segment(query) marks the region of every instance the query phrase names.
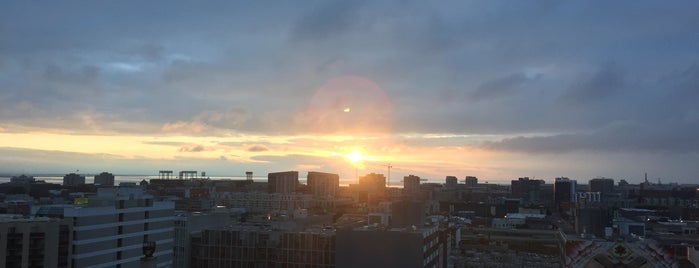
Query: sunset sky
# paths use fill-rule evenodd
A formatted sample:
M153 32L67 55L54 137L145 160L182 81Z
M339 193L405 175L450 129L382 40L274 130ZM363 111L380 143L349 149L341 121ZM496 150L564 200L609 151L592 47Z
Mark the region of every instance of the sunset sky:
M699 1L227 1L1 1L0 6L0 174L80 172L157 175L157 170L196 170L219 176L241 176L248 170L260 175L285 170L334 172L347 180L369 172L386 173L389 162L394 184L410 173L440 183L447 176L476 176L482 181L502 181L527 176L550 180L563 175L583 182L601 176L641 183L645 171L653 181L699 183ZM355 163L345 156L350 155L363 158Z

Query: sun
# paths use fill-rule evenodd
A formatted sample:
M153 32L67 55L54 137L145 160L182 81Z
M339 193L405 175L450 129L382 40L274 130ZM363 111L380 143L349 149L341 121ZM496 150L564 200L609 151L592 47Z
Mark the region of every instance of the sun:
M349 160L354 163L358 163L364 160L365 158L365 157L362 153L357 150L353 150L352 152L345 155L345 157Z

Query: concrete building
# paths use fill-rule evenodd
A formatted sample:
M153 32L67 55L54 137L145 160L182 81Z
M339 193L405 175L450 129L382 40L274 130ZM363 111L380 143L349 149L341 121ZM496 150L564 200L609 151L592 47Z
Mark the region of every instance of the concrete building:
M584 208L578 208L575 219L575 227L576 233L580 234L584 233L593 235L597 237L605 237L605 227L612 227L612 213L609 209L601 207L586 207Z
M478 186L478 178L473 176L466 176L465 179L465 185L468 187L474 187Z
M281 193L285 194L292 193L296 192L297 187L299 183L298 176L298 171L288 171L284 172L268 173L268 193Z
M207 213L179 212L175 217L174 226L173 264L173 267L182 267L180 268L192 267L190 262L191 250L191 242L192 236L195 236L206 229L221 227L228 225L230 221L230 214L217 212Z
M53 219L46 217L26 217L18 215L2 214L0 217L0 266L5 267L20 267L24 268L33 267L71 267L71 249L70 244L72 232L71 219Z
M382 174L371 173L364 176L360 176L359 179L358 184L349 184L349 191L356 202L373 204L377 204L380 202L385 200L387 195L386 181L386 177Z
M542 180L533 180L528 177L524 177L522 178L518 178L518 180L511 180L511 196L515 198L520 198L526 203L534 203L536 204L541 202L541 186L546 183Z
M383 193L386 188L386 177L382 174L371 173L364 176L359 177L359 188L362 190L373 193L375 192L379 192Z
M316 172L310 171L307 176L307 183L308 187L313 195L318 198L332 198L336 197L339 187L339 175L331 173Z
M556 204L560 204L564 202L576 202L576 190L577 182L568 178L564 177L560 177L555 179L554 184L554 199Z
M609 194L614 192L614 179L608 178L594 178L589 181L589 191L592 192L599 192L604 196L605 194Z
M99 174L94 176L94 183L95 185L104 186L114 186L115 178L115 176L111 173L105 172L103 172Z
M142 248L145 242L155 242L156 248L154 255L158 267L172 267L173 245L173 214L174 204L170 202L154 202L153 196L144 193L142 188L123 188L98 188L97 196L88 196L87 204L79 205L47 205L32 207L36 215L41 216L64 218L69 218L73 220L73 239L71 243L72 257L71 262L74 267L140 267L140 259L143 255Z
M407 201L400 202L395 202L390 205L391 221L391 227L400 227L423 226L425 223L426 215L425 203L421 202Z
M63 186L69 186L73 187L75 186L84 185L85 183L85 176L79 174L73 173L72 173L65 175L63 178Z
M11 177L10 181L11 183L22 184L28 184L36 182L35 178L33 176L21 175L19 176L15 176Z
M254 192L223 192L217 193L217 205L221 205L230 208L242 208L251 213L267 213L273 211L280 211L282 210L291 211L295 209L311 208L313 201L312 196L307 194L292 193L286 194L273 194L262 192L252 191Z
M336 267L340 268L347 267L400 267L405 268L446 267L442 256L444 245L440 242L438 225L432 226L385 229L369 227L362 227L346 230L338 230L336 241Z
M420 177L413 175L409 175L404 177L404 194L407 196L413 197L417 197L420 191Z
M454 189L457 187L458 183L458 179L454 176L447 176L445 180L445 188L450 189Z
M192 267L309 267L330 268L335 267L335 231L331 229L309 229L305 231L298 232L279 230L263 226L236 225L228 227L215 229L206 229L198 236L192 238Z

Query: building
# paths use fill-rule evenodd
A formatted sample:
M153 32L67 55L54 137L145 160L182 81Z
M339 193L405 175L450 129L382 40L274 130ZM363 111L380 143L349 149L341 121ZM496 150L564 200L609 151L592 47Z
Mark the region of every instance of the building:
M424 225L426 217L425 203L421 202L407 201L393 202L390 207L391 215L391 227L401 227L422 226Z
M527 177L519 178L517 180L511 180L511 196L514 198L520 198L526 203L541 203L541 186L546 183L542 180L532 180Z
M298 176L298 171L288 171L284 172L268 173L268 193L281 193L285 194L292 193L296 192L297 187L299 183Z
M331 173L316 172L310 171L307 176L307 185L310 190L311 194L318 198L327 198L331 199L337 196L337 194L339 187L339 175Z
M465 179L465 185L468 187L474 187L478 186L478 178L473 176L466 176Z
M330 268L335 267L335 231L331 229L313 229L297 232L282 230L262 226L240 225L235 225L224 228L208 229L201 231L201 235L192 238L192 267L307 267Z
M586 207L584 208L578 208L576 214L575 221L575 225L576 233L581 234L591 234L597 237L605 237L605 227L612 227L612 220L613 216L611 211L609 209L601 207Z
M420 177L414 175L404 176L404 194L411 197L417 197L420 191Z
M386 199L387 190L386 185L386 177L382 174L371 173L364 176L359 177L358 184L349 184L349 191L352 195L353 199L357 202L363 203L376 204Z
M454 189L457 187L458 183L458 179L454 176L447 176L445 180L445 188L450 189Z
M63 186L76 187L74 186L84 185L85 183L85 176L79 174L73 173L72 173L65 175L63 178Z
M173 267L182 267L180 268L192 267L190 262L191 250L191 242L192 236L196 235L206 229L226 226L229 224L230 218L229 213L221 213L217 212L211 213L203 213L181 212L175 216L174 227L173 263Z
M440 234L438 225L433 226L384 229L371 227L362 227L337 231L336 246L336 267L340 268L347 267L397 267L408 268L443 267L447 265L442 263L445 244L440 243Z
M35 178L31 176L23 175L19 175L21 176L15 176L11 177L10 181L11 183L20 184L30 184L36 182Z
M371 173L364 176L359 177L359 189L372 193L380 192L383 193L386 188L386 177L382 174Z
M94 183L95 185L106 186L114 186L115 178L115 176L111 173L105 172L103 172L98 175L94 175Z
M555 179L554 186L554 199L556 204L560 204L564 202L569 202L574 203L576 200L576 190L577 182L568 178L564 177L560 177Z
M174 228L173 223L174 204L170 202L154 202L153 196L144 193L142 188L98 188L97 196L88 196L86 204L78 205L47 205L32 207L36 215L41 216L72 219L73 237L71 244L72 256L71 261L73 267L140 267L140 259L143 255L142 248L145 242L155 242L156 249L154 255L158 267L167 267L172 266Z
M71 267L71 249L70 244L72 232L71 227L71 219L54 219L46 217L26 217L18 215L2 214L0 217L0 266L5 267Z
M310 195L297 193L281 194L272 194L264 192L254 191L250 192L223 192L217 193L217 205L221 205L230 208L240 208L244 209L248 212L255 213L268 213L272 211L279 211L284 210L291 211L295 209L311 208L313 201Z
M603 195L611 193L615 192L614 191L614 179L608 178L594 178L589 181L589 191L592 192L599 192Z

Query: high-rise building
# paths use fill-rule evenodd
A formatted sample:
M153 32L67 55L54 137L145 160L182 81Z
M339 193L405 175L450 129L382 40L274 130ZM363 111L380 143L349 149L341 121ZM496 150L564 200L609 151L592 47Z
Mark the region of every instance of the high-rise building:
M95 185L106 186L114 186L115 178L115 176L111 173L105 172L103 172L99 174L94 176L94 183Z
M79 174L73 173L72 173L65 175L63 178L63 186L75 186L84 185L85 183L85 176Z
M227 213L216 212L210 213L198 213L184 212L175 216L174 226L173 267L183 268L192 267L190 256L192 251L191 242L192 236L201 232L206 229L221 227L225 226L229 224L230 215Z
M560 204L564 202L569 202L574 203L576 200L576 192L577 184L576 180L572 180L568 178L564 177L555 178L554 185L554 199L556 204Z
M155 242L156 249L154 255L156 263L158 267L172 266L173 248L173 235L174 229L173 222L174 202L154 202L153 196L144 193L142 188L138 187L129 188L125 187L119 188L99 188L96 196L89 198L87 204L79 205L44 205L33 208L37 216L65 218L73 219L73 238L71 243L72 255L71 263L75 267L138 267L143 254L142 248L145 242Z
M465 185L468 187L474 187L478 185L478 178L473 176L466 176L465 179Z
M453 176L447 176L445 180L445 188L450 189L454 189L456 188L458 184L458 180L457 177Z
M409 175L404 177L404 194L408 196L416 197L419 193L420 189L420 177L413 175Z
M4 214L0 216L0 267L71 267L71 259L70 244L72 232L71 229L71 219L53 219L46 217L26 217L19 215Z
M268 192L273 193L292 193L296 192L297 187L299 183L298 176L298 171L286 171L284 172L268 173Z
M590 192L600 192L603 196L606 194L613 193L614 191L614 179L608 178L594 178L589 181L589 184Z
M613 216L610 210L606 208L600 207L586 207L576 209L575 226L576 233L581 234L581 233L592 234L598 237L605 237L605 227L611 227Z
M309 171L307 177L307 184L310 189L311 193L315 196L319 198L332 198L336 196L339 188L339 176L338 174L318 172Z
M359 188L366 191L371 192L381 192L385 191L386 187L386 177L382 174L371 173L364 176L359 177Z
M527 177L519 178L517 180L511 180L511 193L512 197L517 198L521 198L524 202L539 203L541 200L541 186L546 183L542 180L532 180Z

